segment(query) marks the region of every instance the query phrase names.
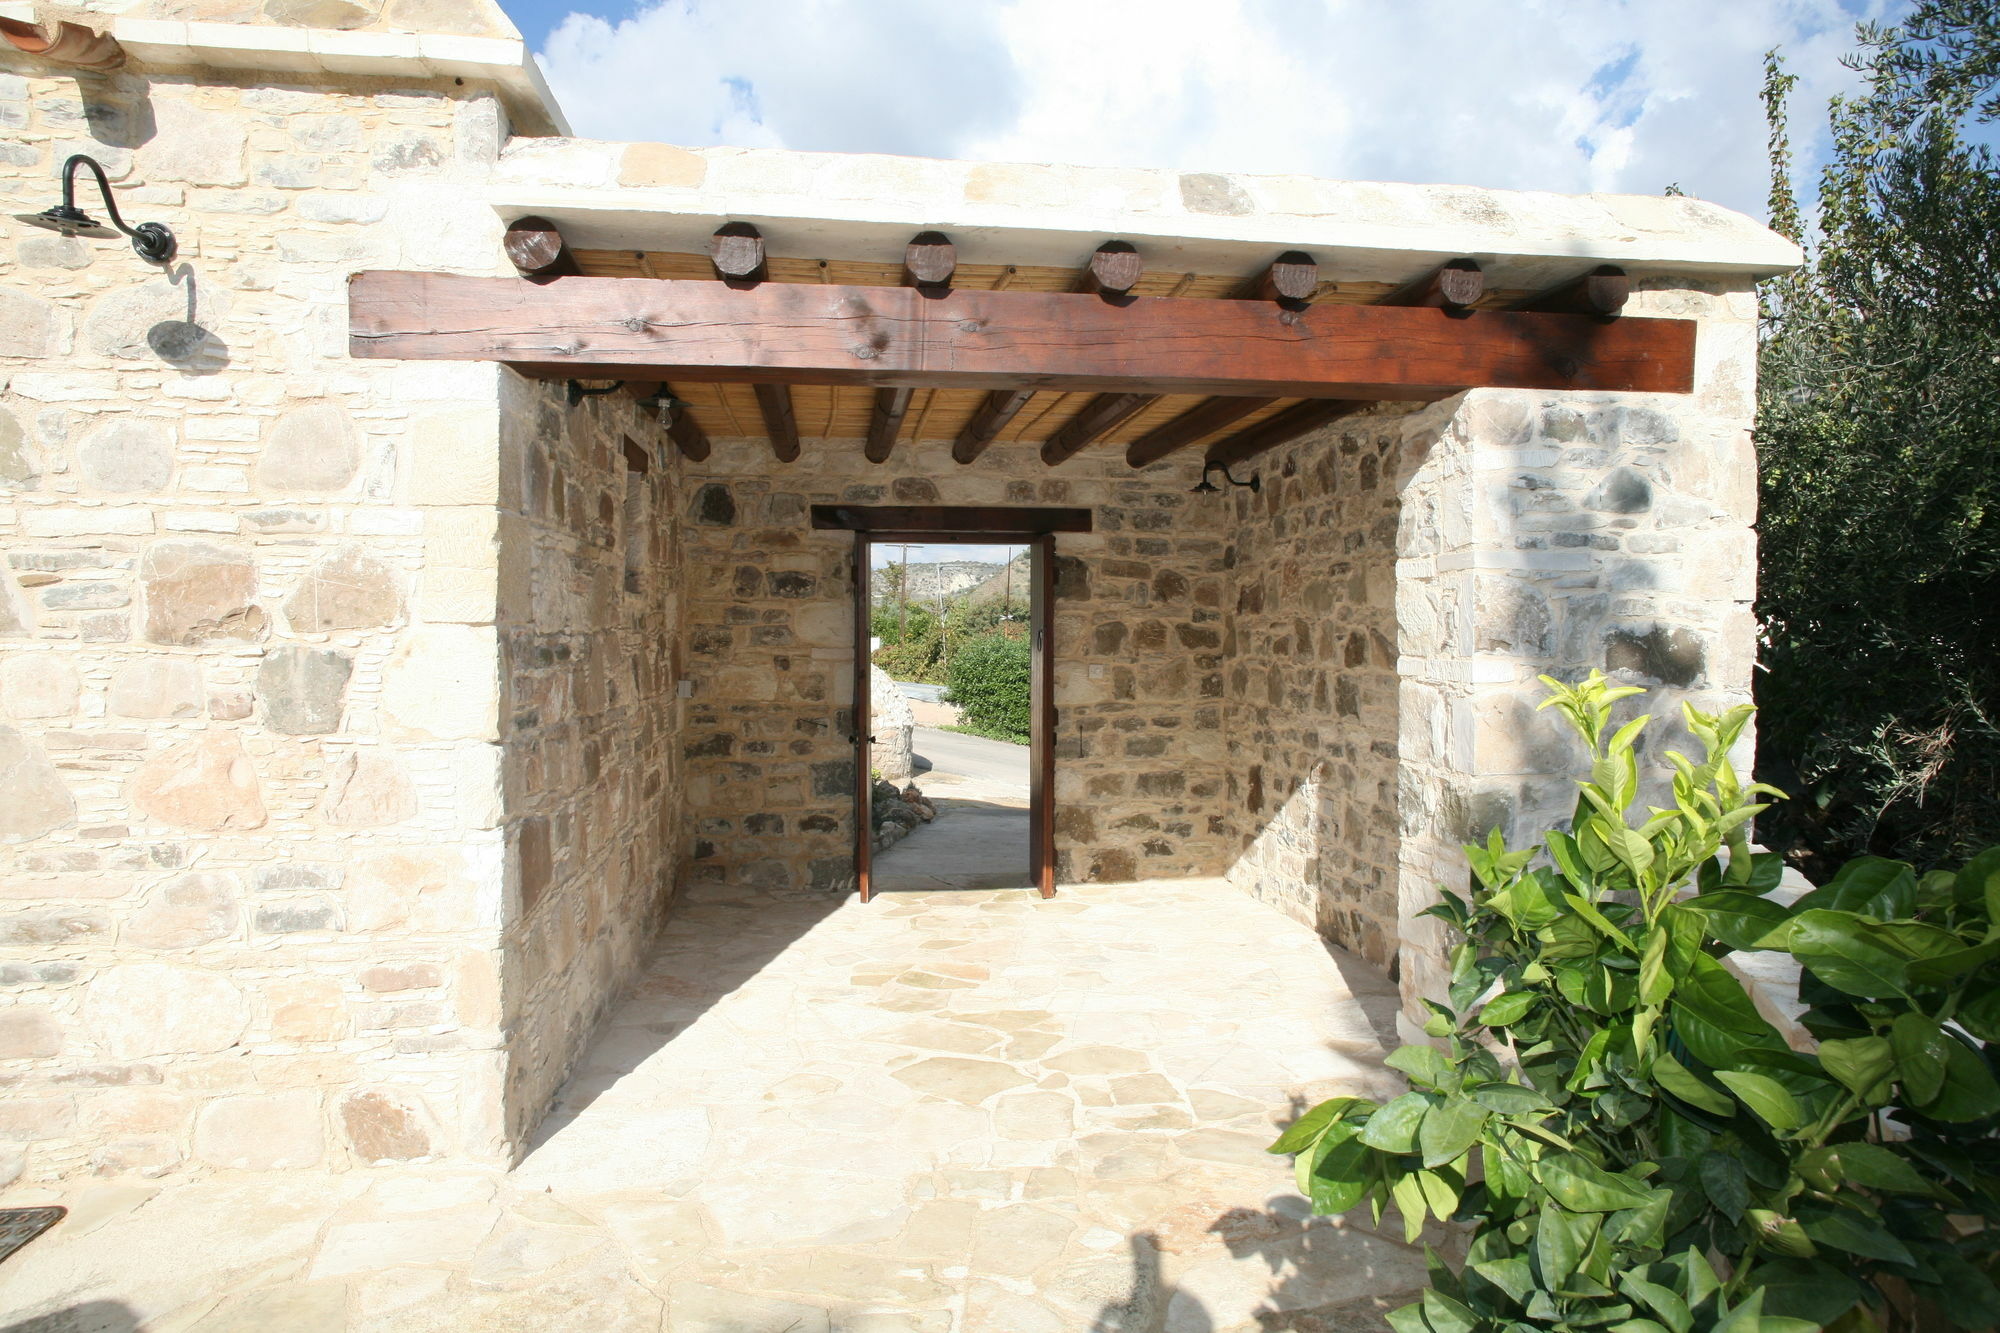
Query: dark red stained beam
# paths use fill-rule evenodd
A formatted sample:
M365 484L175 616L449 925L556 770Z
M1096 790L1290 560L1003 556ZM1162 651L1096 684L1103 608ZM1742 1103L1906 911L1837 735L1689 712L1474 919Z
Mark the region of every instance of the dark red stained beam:
M1630 278L1623 269L1612 265L1601 265L1573 279L1515 302L1509 309L1524 311L1583 314L1607 319L1620 316L1630 292Z
M752 386L765 424L767 437L778 460L782 462L796 461L801 451L801 443L796 424L789 386L758 381Z
M503 249L507 257L523 277L551 279L579 274L581 270L555 224L544 218L531 216L519 219L509 225L503 237Z
M1156 401L1155 394L1129 392L1095 395L1080 412L1049 436L1040 449L1044 464L1054 465L1062 463L1096 439L1114 429Z
M954 245L942 232L926 231L917 234L906 246L903 277L904 285L932 297L941 297L949 291L956 265ZM876 391L864 450L865 458L874 463L887 462L907 412L914 390L907 388L883 388Z
M1334 304L1287 312L1264 302L1131 297L1116 305L1095 295L959 289L936 299L909 288L767 283L739 291L712 281L574 277L545 282L426 273L364 272L350 281L350 351L363 358L503 361L533 376L1033 390L1046 389L1392 400L1441 397L1477 386L1670 393L1691 391L1695 329L1693 321L1485 311L1456 318L1437 309Z
M1227 466L1243 462L1371 406L1370 402L1333 399L1309 399L1292 405L1212 445L1206 452L1205 462Z

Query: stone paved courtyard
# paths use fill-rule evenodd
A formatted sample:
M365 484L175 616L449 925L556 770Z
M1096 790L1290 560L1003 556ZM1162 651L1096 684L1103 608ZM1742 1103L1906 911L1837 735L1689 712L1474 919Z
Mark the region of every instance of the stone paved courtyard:
M871 904L698 892L681 903L650 967L595 1042L526 1161L512 1173L416 1166L345 1173L220 1174L163 1189L132 1180L83 1185L66 1196L72 1218L0 1267L0 1329L7 1333L265 1330L674 1330L678 1333L1073 1333L1091 1328L1196 1333L1373 1328L1382 1309L1423 1280L1419 1252L1340 1220L1306 1220L1286 1162L1262 1151L1288 1107L1332 1094L1392 1090L1380 1043L1393 1024L1395 989L1383 976L1326 950L1311 931L1216 881L1070 887L1046 903L1024 891L889 893Z

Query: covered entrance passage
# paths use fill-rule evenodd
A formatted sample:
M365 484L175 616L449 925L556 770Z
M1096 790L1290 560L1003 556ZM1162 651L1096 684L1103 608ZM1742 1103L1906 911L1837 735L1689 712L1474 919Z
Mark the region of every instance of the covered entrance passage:
M782 898L734 887L696 888L683 900L633 988L588 1048L516 1171L410 1165L391 1173L224 1177L168 1188L104 1189L81 1196L90 1230L54 1233L7 1263L9 1314L20 1319L75 1308L105 1316L96 1328L181 1327L214 1310L220 1326L296 1330L568 1329L927 1333L1071 1333L1096 1327L1242 1333L1316 1317L1328 1327L1367 1327L1425 1281L1422 1250L1336 1219L1307 1217L1286 1159L1265 1154L1275 1116L1334 1094L1379 1095L1398 1086L1380 1061L1397 1000L1386 978L1220 882L1195 880L1122 887L1087 884L1040 903L1030 890L898 894L876 901Z

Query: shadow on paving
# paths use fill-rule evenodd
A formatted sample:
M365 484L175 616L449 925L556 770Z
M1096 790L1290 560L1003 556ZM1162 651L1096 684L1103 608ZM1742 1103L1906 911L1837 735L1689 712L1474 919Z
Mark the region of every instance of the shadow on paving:
M137 1333L141 1326L135 1310L120 1300L93 1300L69 1308L0 1327L0 1333Z
M880 893L949 890L984 890L1032 887L1029 811L1024 807L939 794L931 797L940 812L935 822L921 826L873 859L873 886Z

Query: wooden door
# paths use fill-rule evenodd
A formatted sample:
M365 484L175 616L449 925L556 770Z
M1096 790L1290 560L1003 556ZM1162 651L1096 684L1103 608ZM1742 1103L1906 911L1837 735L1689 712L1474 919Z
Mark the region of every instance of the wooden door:
M1044 532L1034 537L1031 546L1031 736L1030 803L1031 868L1035 885L1043 899L1055 896L1054 812L1054 742L1058 716L1054 701L1054 535Z
M859 896L864 903L872 898L872 803L871 596L870 539L864 532L854 533L853 573L854 577L854 643L853 702L851 710L855 785L855 866Z

